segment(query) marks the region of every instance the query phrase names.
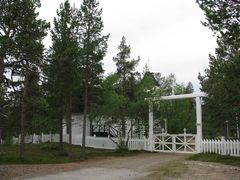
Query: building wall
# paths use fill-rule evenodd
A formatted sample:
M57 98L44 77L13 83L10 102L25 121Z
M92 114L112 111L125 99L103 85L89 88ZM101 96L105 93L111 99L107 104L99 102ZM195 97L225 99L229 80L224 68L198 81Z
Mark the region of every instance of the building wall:
M83 127L83 114L72 114L72 135L82 135ZM87 117L86 126L86 136L90 136L90 122L88 118ZM129 120L126 120L126 134L128 133L131 126L131 120L127 119ZM65 118L64 121L63 134L67 134L66 122ZM134 137L139 137L138 134L131 134L133 138ZM144 132L141 132L141 133L140 137L143 138ZM134 125L132 129L134 131L136 127ZM114 125L111 126L114 127ZM94 121L93 124L94 126Z
M72 114L72 134L75 135L82 135L83 127L83 115L81 114ZM90 123L87 117L86 126L86 136L90 136ZM64 118L64 121L63 134L67 134L67 130L66 121Z

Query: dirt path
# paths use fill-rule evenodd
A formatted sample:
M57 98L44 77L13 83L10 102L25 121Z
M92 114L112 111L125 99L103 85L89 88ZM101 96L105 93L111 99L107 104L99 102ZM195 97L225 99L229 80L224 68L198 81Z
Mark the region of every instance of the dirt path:
M240 167L225 165L217 163L202 162L194 161L186 161L184 162L187 166L187 173L181 175L181 179L180 177L179 180L184 180L188 179L195 180L209 180L207 179L214 180L240 180Z
M240 167L227 165L222 164L218 163L205 162L195 161L188 161L186 160L182 162L184 164L185 172L179 175L173 175L172 177L166 176L161 176L161 180L176 180L174 179L181 180L240 180ZM158 180L158 178L154 178L150 180Z
M147 179L148 174L149 174L154 170L159 169L160 166L175 160L183 159L189 155L177 154L153 153L152 154L148 153L146 154L142 154L130 157L118 157L102 158L76 163L61 164L51 165L0 165L0 180L13 179L20 179L43 180L69 180L73 179L84 180L126 180ZM193 161L185 161L182 163L186 164L187 168L186 173L180 175L177 179L182 180L188 179L193 180L240 180L240 167L229 166L216 163L212 163ZM171 180L177 178L167 177L162 177L162 179Z
M161 165L170 162L170 161L186 157L186 155L178 154L173 154L147 153L129 157L115 157L93 160L86 161L78 163L59 164L53 165L4 165L0 166L0 179L20 179L51 180L55 179L60 180L64 179L95 180L120 180L135 179L146 176L154 169L158 168Z

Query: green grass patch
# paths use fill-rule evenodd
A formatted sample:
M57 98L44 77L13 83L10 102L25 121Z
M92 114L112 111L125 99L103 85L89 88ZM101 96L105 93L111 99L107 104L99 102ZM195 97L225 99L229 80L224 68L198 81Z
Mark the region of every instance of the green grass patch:
M240 166L240 157L236 157L225 155L221 155L210 153L205 153L207 154L199 153L201 154L196 154L192 156L189 157L189 160L199 161L212 162L220 163L228 165L239 166Z
M25 149L25 158L23 162L19 158L19 145L0 145L0 164L53 164L62 163L77 162L81 161L81 146L75 145L71 145L64 143L63 147L64 147L62 151L58 143L43 143L41 144L26 144ZM143 153L147 153L148 152L140 151L127 151L121 152L114 150L109 150L89 148L86 148L86 159L91 159L105 157L127 156L131 156Z
M183 173L185 173L187 169L187 167L183 162L183 160L178 160L167 163L161 166L148 176L148 179L151 180L160 180L164 178L165 177L177 178L178 177Z

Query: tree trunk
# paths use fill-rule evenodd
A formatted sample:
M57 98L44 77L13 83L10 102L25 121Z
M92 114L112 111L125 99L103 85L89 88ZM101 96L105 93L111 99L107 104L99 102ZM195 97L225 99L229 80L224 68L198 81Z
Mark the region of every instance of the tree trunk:
M0 126L0 144L2 144L2 128Z
M1 56L0 58L0 86L3 82L4 78L4 60Z
M125 140L126 134L126 127L125 114L124 113L126 112L127 108L126 103L123 110L123 114L124 116L122 120L122 136ZM127 67L124 67L123 80L123 93L125 97L127 97L127 93L126 82L126 75L125 68Z
M69 151L70 157L72 152L71 146L72 144L72 93L70 92L68 96L68 100L67 111L67 125L69 137L69 143L70 147Z
M89 81L85 80L85 87L84 102L84 113L83 122L83 126L82 141L82 159L85 159L85 147L86 131L86 122L87 118L88 106L88 86L87 82Z
M67 128L67 132L69 136L69 144L72 144L72 126L71 128L72 124L72 96L70 92L67 99L67 106L66 113L67 111L66 116Z
M133 138L133 133L132 128L133 120L131 118L131 125L130 138Z
M23 93L22 102L21 119L21 134L20 138L21 136L20 147L20 155L19 153L20 160L24 160L25 154L24 155L25 141L25 125L27 109L27 104L26 99L27 99L28 83L28 78L29 74L27 73L29 73L27 70L24 84Z
M141 137L140 132L140 121L138 117L137 124L138 137L140 140L140 135Z
M125 118L123 118L121 124L122 122L122 138L125 138L126 136L126 125Z
M91 119L89 119L90 123L90 136L93 136L93 120Z
M60 150L63 150L63 118L64 117L60 116L59 121L59 138Z

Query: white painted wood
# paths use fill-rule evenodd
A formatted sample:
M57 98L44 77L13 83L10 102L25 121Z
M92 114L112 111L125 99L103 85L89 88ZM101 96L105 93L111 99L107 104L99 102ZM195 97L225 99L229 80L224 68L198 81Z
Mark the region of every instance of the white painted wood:
M232 147L233 143L232 145L232 140L230 140L229 143L229 154L233 154Z
M176 136L174 134L172 137L173 147L172 148L175 153L176 151Z
M219 140L208 140L204 139L206 140L202 140L202 147L201 152L206 153L214 153L222 155L240 156L240 141L236 140L223 140L225 139Z
M196 120L197 132L197 136L195 140L196 144L196 150L199 154L201 152L202 140L202 114L201 101L201 97L205 97L208 95L204 93L194 93L192 94L186 94L176 95L166 96L151 98L149 98L145 99L149 101L149 142L150 150L152 150L154 149L156 145L154 142L155 141L153 137L153 112L152 103L153 101L170 100L182 99L191 98L195 98L196 102ZM163 151L166 146L165 145L164 147L162 143L163 149ZM184 151L186 151L186 146L184 146Z
M194 147L195 143L193 143L196 136L192 134L177 134L173 135L164 133L165 134L154 134L154 151L163 152L167 152L190 153L195 153L196 151ZM202 139L201 153L214 153L223 155L240 156L240 140L214 140ZM107 149L116 149L116 144L108 137L102 137L86 136L86 146L89 147ZM59 142L59 134L42 134L40 135L26 135L26 142L29 143L33 142L34 143L49 142L47 141ZM148 143L148 139L144 138L142 139L130 139L128 146L130 150L149 150ZM72 143L76 145L81 145L82 137L81 135L73 135ZM13 142L17 144L19 143L19 137L13 137ZM63 137L64 142L68 142L68 136L66 133ZM116 142L120 139L113 138Z
M148 139L149 145L149 150L152 151L153 149L153 102L149 101L149 135Z
M237 141L236 144L237 144L236 146L237 148L236 147L237 152L237 156L240 156L240 141Z
M236 150L236 143L237 142L233 141L233 154L235 157L237 153Z
M116 149L117 146L116 145L110 138L106 137L102 137L86 136L86 146L89 147L107 149ZM130 150L147 150L148 146L147 145L148 141L145 137L144 139L130 139L128 145L128 146ZM58 142L59 140L59 135L57 134L51 135L43 134L41 135L36 135L34 136L38 139L40 137L41 137L42 142L47 142L51 140L52 138L53 142ZM82 135L80 134L78 135L73 135L72 138L72 144L79 145L83 144L82 143ZM31 143L32 141L32 137L31 135L27 135L26 138L26 143ZM63 137L63 141L67 143L68 143L68 139L69 139L67 134L64 134ZM18 144L19 142L19 138L13 137L14 143ZM114 141L117 142L120 140L117 138L113 138ZM41 143L41 141L36 141L35 139L34 143ZM31 138L31 142L30 140Z
M196 147L197 145L196 149L198 153L199 152L200 154L201 150L201 146L202 142L201 144L202 138L202 112L201 101L201 97L196 97L196 118L197 134L197 142Z
M221 154L221 143L219 139L218 142L218 154Z
M187 153L195 153L196 151L196 145L195 141L196 135L190 134L185 134L187 133L181 134L171 134L163 133L161 134L154 134L154 149L152 150L159 152L168 152Z
M154 101L167 100L173 100L182 99L186 99L200 97L205 97L208 95L205 93L194 93L190 94L184 94L176 95L164 96L152 98L146 98L146 100Z

